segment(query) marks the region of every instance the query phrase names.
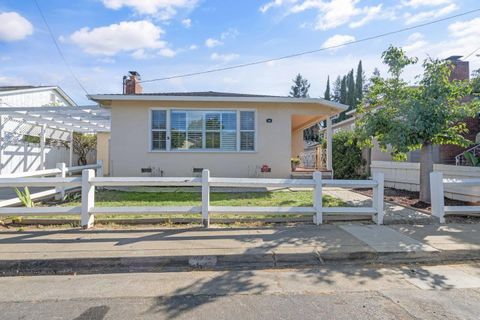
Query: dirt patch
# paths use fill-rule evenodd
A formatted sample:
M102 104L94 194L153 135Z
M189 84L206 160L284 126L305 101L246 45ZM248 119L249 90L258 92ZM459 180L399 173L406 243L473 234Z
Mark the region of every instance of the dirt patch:
M410 207L424 211L431 212L431 205L427 203L423 202L419 200L419 192L401 190L390 188L384 188L384 197L385 201L393 202L403 206ZM467 202L445 198L445 206L460 206L471 205ZM373 196L373 189L354 189L355 192L371 197Z

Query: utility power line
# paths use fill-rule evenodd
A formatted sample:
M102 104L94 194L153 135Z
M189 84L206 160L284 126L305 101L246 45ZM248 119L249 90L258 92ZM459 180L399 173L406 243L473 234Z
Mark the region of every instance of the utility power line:
M480 47L479 47L473 51L466 56L461 58L464 60L465 60L467 59L478 51L480 50Z
M280 57L255 61L253 62L235 65L226 67L210 69L208 70L183 74L164 77L145 80L141 81L141 83L155 82L187 77L212 73L247 67L257 65L288 59L319 52L344 46L356 44L380 38L412 30L430 25L449 20L470 14L480 11L480 7L476 9L472 10L447 17L412 26L376 35L367 37L342 44L325 47L321 48L292 54Z
M58 43L57 42L55 37L46 19L41 8L38 3L37 0L34 0L36 6L46 26L52 40L60 56L65 64L71 75L84 92L88 95L87 91L75 74L73 70L64 55Z

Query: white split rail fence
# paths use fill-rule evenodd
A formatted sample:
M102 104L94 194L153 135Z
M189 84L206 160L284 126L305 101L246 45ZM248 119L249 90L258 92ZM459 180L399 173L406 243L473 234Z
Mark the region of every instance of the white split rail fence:
M66 178L67 174L70 175L80 172L86 169L95 169L97 173L97 176L103 176L104 169L103 160L98 160L96 164L93 164L81 166L66 167L66 163L57 163L56 168L52 169L48 169L4 175L0 175L0 182L4 179L11 179L6 181L29 181L29 179L23 180L27 178L46 177L54 176L60 179L62 178ZM36 200L55 195L56 200L64 199L65 193L69 188L81 187L81 185L71 186L68 188L59 184L53 184L41 185L42 183L38 185L34 184L11 185L0 185L0 187L22 187L26 186L39 187L55 187L55 189L51 189L31 194L31 199ZM0 208L8 206L21 204L19 197L6 200L0 200ZM49 180L53 182L55 180Z
M201 213L203 226L208 227L210 223L210 216L215 214L264 215L280 215L289 214L313 216L313 222L318 225L323 223L323 214L336 215L348 214L353 215L371 215L373 220L378 224L383 224L384 208L383 196L384 190L384 180L383 173L376 173L371 180L322 180L321 172L315 172L312 179L264 179L242 178L220 178L210 177L209 169L204 169L201 177L96 177L93 169L82 170L82 178L50 178L28 179L0 179L0 186L26 186L24 185L67 187L73 186L82 188L81 206L71 207L17 208L0 208L0 215L81 215L81 227L88 228L94 225L94 217L98 215L127 214L156 214L160 215ZM112 186L174 186L201 187L202 201L201 206L155 206L115 207L95 207L95 187L110 187ZM254 187L313 188L313 195L314 203L313 207L256 207L234 206L210 206L210 187ZM373 188L373 207L323 207L322 191L323 187Z
M480 206L445 206L444 195L444 186L447 185L470 186L480 186L480 179L477 178L473 179L443 179L443 173L435 171L430 173L431 201L432 215L438 218L440 223L445 223L445 216L448 215L469 214L480 213Z

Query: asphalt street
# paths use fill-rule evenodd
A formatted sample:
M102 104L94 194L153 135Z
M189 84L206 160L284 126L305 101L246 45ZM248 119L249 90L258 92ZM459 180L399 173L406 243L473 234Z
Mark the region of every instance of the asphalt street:
M359 265L322 267L309 269L206 271L88 275L13 277L0 278L0 319L86 319L90 320L111 319L337 319L477 319L480 312L480 263L461 264L432 266L407 265L395 266L365 266Z

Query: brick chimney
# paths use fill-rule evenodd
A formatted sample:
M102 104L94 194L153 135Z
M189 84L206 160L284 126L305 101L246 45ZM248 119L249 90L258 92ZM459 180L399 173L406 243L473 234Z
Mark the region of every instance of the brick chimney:
M130 95L137 94L141 94L143 90L143 89L140 83L141 78L139 73L135 71L129 71L129 75L123 77L123 94Z
M450 77L450 81L455 80L469 80L469 62L460 60L461 56L452 56L446 59L446 60L450 61L452 65L452 71Z

